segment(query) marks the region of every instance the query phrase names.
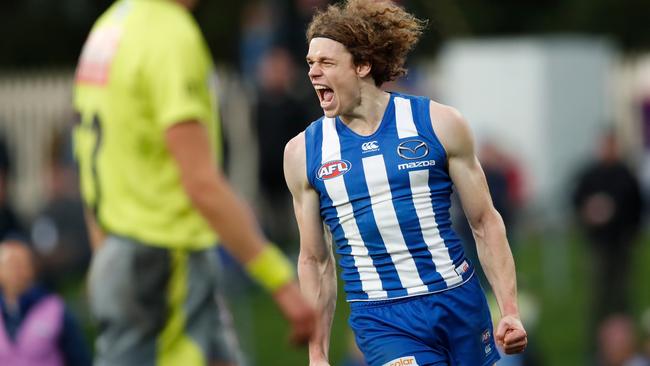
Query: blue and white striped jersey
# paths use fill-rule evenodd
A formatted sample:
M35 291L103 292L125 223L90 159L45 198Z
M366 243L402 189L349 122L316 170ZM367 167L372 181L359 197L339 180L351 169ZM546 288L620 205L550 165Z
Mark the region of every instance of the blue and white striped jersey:
M441 291L460 285L472 276L473 268L465 258L460 240L452 230L449 212L452 183L448 173L445 150L432 129L428 98L391 93L389 104L377 131L369 136L358 135L337 118L324 117L312 123L305 131L307 176L310 183L319 194L321 216L331 232L338 253L348 301L392 299Z

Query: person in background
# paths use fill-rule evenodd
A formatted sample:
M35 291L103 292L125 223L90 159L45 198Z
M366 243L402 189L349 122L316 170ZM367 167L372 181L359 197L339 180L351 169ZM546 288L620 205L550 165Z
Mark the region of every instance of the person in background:
M237 346L230 326L218 314L224 309L214 300L218 289L215 246L218 240L271 295L291 325L293 341L300 344L308 341L313 333L314 312L300 293L291 264L283 254L262 235L249 207L238 198L219 166L220 130L215 109L216 101L213 79L214 65L204 38L190 11L198 2L193 0L118 0L96 21L84 46L76 71L74 104L80 118L74 132L76 157L79 162L81 189L91 241L94 251L89 278L91 310L100 325L96 349L96 366L184 365L232 365L238 362Z
M8 187L12 171L11 157L4 136L0 133L0 238L13 234L22 232L23 228L21 223L14 210L9 199Z
M643 207L643 202L639 180L622 159L617 137L613 132L609 131L600 138L596 159L588 164L578 176L577 185L573 194L573 203L578 222L588 239L594 260L592 284L595 296L592 302L595 307L594 324L598 324L610 314L629 311L628 306L632 249L640 229Z
M491 365L499 359L496 343L508 354L523 352L527 344L527 336L519 315L515 266L506 235L502 218L493 206L482 169L476 157L473 137L468 124L458 111L424 97L388 92L381 88L384 82L405 75L405 58L422 34L424 23L391 1L347 0L315 15L307 30L309 77L325 116L315 121L288 143L285 149L284 174L291 192L300 233L300 255L298 265L301 289L319 310L316 335L310 342L310 365L329 365L329 340L337 293L335 263L332 247L336 246L351 313L349 321L359 348L370 366L391 365ZM457 190L474 235L480 259L498 302L501 316L494 331L487 302L471 263L465 256L460 240L451 228L449 211L452 186Z
M513 158L500 148L495 141L486 140L481 143L477 155L484 173L494 208L498 211L502 218L508 234L509 242L514 248L515 244L512 240L512 235L515 231L517 211L521 206L521 175ZM456 195L452 210L455 227L462 240L466 256L474 263L478 263L478 255L471 228L458 204L458 198ZM480 265L474 267L483 286L490 286Z
M88 366L92 364L87 346L75 319L66 307L62 298L47 291L38 281L38 273L33 252L26 242L21 239L5 239L0 245L0 365L27 366Z
M296 94L295 81L295 65L288 51L280 47L275 47L264 55L258 71L259 86L253 115L259 154L259 174L262 220L265 232L276 242L295 245L297 241L296 234L296 226L292 214L291 199L282 175L277 172L282 170L282 163L284 146L289 140L303 129L302 121L315 119L323 112L319 109L315 114L307 105L302 95Z
M249 85L258 88L260 83L257 77L257 70L265 55L273 46L276 36L274 12L272 6L266 1L259 0L245 3L242 11L239 47L239 63L242 76L245 82Z
M597 366L650 366L650 360L645 357L638 350L638 346L635 329L633 321L628 315L622 314L612 314L605 319L599 326L598 333L598 345Z
M48 164L45 184L47 201L31 223L31 241L39 257L40 268L47 285L59 286L71 282L77 283L86 273L90 260L90 244L84 222L83 206L79 194L77 173L74 166L69 130L65 129L56 132L46 152Z

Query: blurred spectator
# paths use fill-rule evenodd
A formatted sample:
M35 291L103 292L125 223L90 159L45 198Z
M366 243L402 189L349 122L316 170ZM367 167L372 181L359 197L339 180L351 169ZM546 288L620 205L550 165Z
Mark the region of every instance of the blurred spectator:
M259 0L247 4L243 9L241 23L241 38L239 46L239 53L241 73L247 82L257 87L259 83L256 77L256 72L263 57L273 45L275 41L274 16L270 6L266 1Z
M516 212L523 204L523 187L520 169L515 160L506 153L493 141L484 141L481 145L477 154L484 172L494 207L500 213L509 235L516 229L515 221ZM485 287L489 285L480 265L472 232L457 199L455 199L454 222L458 233L462 238L466 255L476 266L476 271L482 283ZM510 241L512 246L517 241Z
M0 134L0 239L14 233L22 232L22 227L13 210L8 199L8 185L11 172L11 161L4 137Z
M600 139L596 160L588 164L579 176L573 196L573 204L580 224L590 243L594 258L594 268L593 289L595 296L593 303L595 307L595 320L598 324L606 315L616 312L625 312L627 308L629 276L631 265L631 251L640 227L642 210L642 199L638 180L622 160L615 134L609 131Z
M292 60L292 74L305 75L305 76L292 81L292 89L303 93L307 91L312 92L313 89L307 77L307 66L305 62L307 47L305 31L308 23L315 11L325 8L329 2L328 0L292 0L288 1L268 0L254 0L245 5L242 12L239 48L239 56L240 70L245 81L248 85L257 88L263 88L259 70L267 54L278 48L285 50ZM317 106L313 99L309 99L311 105Z
M297 229L286 222L294 217L290 198L282 172L284 147L291 138L304 130L308 123L322 114L322 110L314 111L310 110L302 97L294 92L295 70L294 64L288 51L283 48L273 48L263 58L258 71L258 77L261 82L253 115L259 149L259 166L260 192L262 196L261 208L263 225L270 238L282 244L296 240Z
M325 9L330 2L327 0L291 0L289 1L275 1L276 6L280 7L278 37L278 41L283 45L287 47L295 62L300 62L299 66L307 65L304 62L308 49L306 39L306 28L316 11Z
M86 272L90 257L90 246L84 222L82 205L77 185L77 177L73 162L70 143L70 135L68 131L64 131L55 135L47 153L49 164L46 176L47 202L32 224L31 229L31 237L36 249L40 256L43 276L51 285L59 285L64 279L80 277Z
M639 174L642 187L642 192L647 203L650 199L650 94L641 100L640 105L641 119L643 138L644 155L643 156ZM646 207L646 213L650 213L648 210L650 207Z
M521 172L517 163L494 142L490 141L485 141L481 146L478 155L485 174L494 206L500 213L508 229L512 231L515 212L523 203L523 192Z
M598 366L650 366L650 361L638 352L634 326L632 321L629 316L621 314L617 314L607 317L599 327L598 332Z
M0 365L25 366L75 366L91 365L89 353L76 322L60 297L50 293L37 283L37 273L33 254L27 244L19 239L11 239L0 243Z
M306 93L314 93L313 88L307 76L308 72L308 68L305 58L308 49L308 45L306 41L306 29L309 22L317 10L324 10L328 5L335 1L323 0L267 0L272 3L276 12L276 39L275 44L286 49L289 53L294 63L294 73L298 76L294 82L293 89L299 94L308 95L311 97L303 101L304 105L317 111L317 118L322 115L322 111L312 94ZM303 122L311 122L311 119Z

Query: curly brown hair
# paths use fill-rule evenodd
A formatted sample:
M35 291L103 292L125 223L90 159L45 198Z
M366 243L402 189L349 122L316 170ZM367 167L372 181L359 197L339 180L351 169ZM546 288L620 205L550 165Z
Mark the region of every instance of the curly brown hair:
M316 14L309 25L306 34L308 44L313 38L322 37L329 38L343 44L352 55L355 64L367 62L371 64L371 74L376 85L380 86L385 82L394 80L399 77L406 75L407 71L404 67L407 54L411 51L419 39L428 21L417 18L389 0L349 0L335 5L330 5L327 9Z

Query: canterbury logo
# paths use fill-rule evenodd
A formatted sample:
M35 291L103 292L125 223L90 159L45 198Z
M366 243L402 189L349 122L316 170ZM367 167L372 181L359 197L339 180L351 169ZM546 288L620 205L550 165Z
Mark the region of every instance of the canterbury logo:
M377 141L369 141L371 142L366 142L362 144L362 151L366 152L370 151L374 151L379 149L379 147Z

